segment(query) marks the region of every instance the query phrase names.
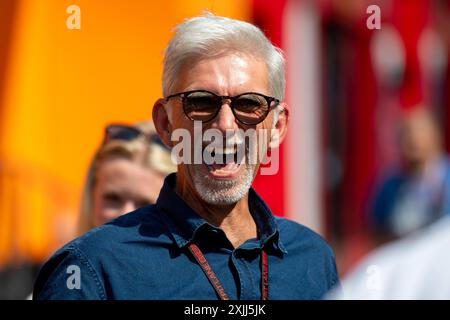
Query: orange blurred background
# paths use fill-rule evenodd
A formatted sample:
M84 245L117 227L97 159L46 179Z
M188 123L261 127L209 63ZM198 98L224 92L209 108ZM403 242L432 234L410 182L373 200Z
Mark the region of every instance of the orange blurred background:
M0 43L2 54L0 80L0 267L8 262L29 259L40 261L73 236L81 190L90 158L101 141L105 124L112 122L131 123L151 118L152 103L161 96L161 80L163 52L175 26L186 18L197 15L208 9L218 14L240 19L248 19L250 2L239 0L206 1L202 0L133 1L132 7L127 1L90 0L65 0L1 0L1 16L10 19L0 19L1 38ZM69 16L65 9L75 3L81 8L81 29L67 29L66 22Z

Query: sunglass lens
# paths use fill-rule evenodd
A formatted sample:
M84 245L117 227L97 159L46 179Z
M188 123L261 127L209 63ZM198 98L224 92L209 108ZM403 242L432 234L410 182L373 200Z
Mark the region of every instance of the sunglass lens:
M221 99L211 93L205 92L194 92L187 95L184 99L184 108L186 113L188 117L194 120L203 121L209 121L215 114L218 109L221 105Z
M267 113L269 109L269 105L264 97L257 94L245 94L238 97L234 102L234 108L236 116L241 121L248 124L254 124L258 123L263 120Z
M116 139L129 141L137 138L141 135L141 131L140 131L136 128L124 126L116 125L112 126L107 127L107 134L109 139Z

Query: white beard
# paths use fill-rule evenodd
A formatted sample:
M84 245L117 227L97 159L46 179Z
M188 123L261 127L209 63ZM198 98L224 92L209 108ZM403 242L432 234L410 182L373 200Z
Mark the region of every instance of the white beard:
M194 187L201 198L206 202L213 205L228 205L236 203L245 196L248 192L254 179L255 167L254 165L246 164L241 164L245 166L243 176L236 179L228 180L220 180L212 178L209 176L202 173L194 167L193 176Z

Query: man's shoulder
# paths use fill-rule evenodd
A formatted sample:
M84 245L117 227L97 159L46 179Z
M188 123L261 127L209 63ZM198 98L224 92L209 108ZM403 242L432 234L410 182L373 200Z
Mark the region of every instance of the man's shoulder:
M142 238L150 238L153 234L149 232L150 230L162 232L165 228L162 221L158 215L154 205L150 205L136 210L121 216L105 224L90 230L79 237L68 243L65 247L76 247L85 252L105 246L109 248L115 244L124 243Z
M55 252L46 264L49 265L57 264L64 260L68 260L73 259L81 261L95 269L105 261L109 261L117 257L127 255L135 249L137 244L148 243L152 243L156 239L161 242L161 238L165 236L169 240L165 226L157 213L155 206L152 205L141 208L117 218L103 225L92 229L80 236L69 242Z
M302 247L312 249L317 253L321 252L325 254L330 256L334 256L333 250L327 241L319 234L308 227L302 224L287 218L279 217L275 217L280 231L280 236L283 244L288 247L294 246L295 248Z
M84 298L99 299L104 299L106 294L103 282L103 274L111 269L116 269L123 265L123 260L139 251L143 244L149 251L160 247L151 244L171 241L155 206L147 206L122 216L106 224L91 230L79 237L71 241L54 253L41 269L35 283L34 297L40 299L80 299ZM64 284L69 272L78 272L84 275L80 280L84 290L66 290L66 286L55 286L56 283Z
M340 288L339 283L339 278L336 266L335 257L333 250L326 240L316 232L302 224L285 218L280 218L276 218L280 233L280 239L287 252L286 258L294 259L297 269L307 272L310 281L316 284L322 283L325 286L321 288L322 292L321 295L332 288ZM309 266L315 266L313 270Z

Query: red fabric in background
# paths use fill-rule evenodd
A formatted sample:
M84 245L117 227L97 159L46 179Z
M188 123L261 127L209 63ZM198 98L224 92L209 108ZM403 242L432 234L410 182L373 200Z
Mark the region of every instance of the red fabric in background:
M393 4L393 9L392 22L399 32L405 45L406 55L406 67L403 85L399 93L399 99L402 108L407 109L413 108L419 103L423 102L426 86L424 86L421 67L419 62L418 49L418 44L421 34L428 24L430 17L430 0L412 0L406 1L396 0Z
M347 119L345 127L346 133L344 157L343 162L344 169L343 190L344 202L342 208L342 231L344 235L349 236L359 233L364 230L368 207L367 203L370 196L370 188L373 183L376 168L375 149L376 137L375 132L377 96L377 87L370 52L370 42L373 31L366 29L364 19L360 25L356 25L352 30L351 41L351 49L353 53L353 64L348 66L350 72L347 76L348 85L347 89L348 101Z
M443 107L445 116L444 123L444 135L445 147L448 153L450 153L450 98L450 52L449 50L447 57L448 61L447 68L445 76L445 85L443 101Z
M347 117L345 125L345 154L343 165L344 169L341 225L343 234L351 234L364 232L371 189L378 171L376 149L377 138L376 118L378 85L375 78L370 52L371 38L376 30L368 30L366 26L367 13L358 6L360 12L352 17L356 20L347 24L348 39L351 49L352 63L347 74L342 76L343 81L347 82L347 91L348 103L346 112ZM398 30L404 42L406 50L406 70L405 79L398 93L399 102L403 108L410 108L420 102L426 94L418 58L417 44L421 33L429 22L430 0L412 0L408 1L392 0L392 12L382 11L382 22L392 22ZM284 9L288 0L275 1L265 0L253 0L253 22L261 28L274 44L282 48L283 23ZM280 151L280 169L277 175L269 176L258 176L254 182L254 186L277 215L285 215L286 201L284 194L285 179L289 178L284 172L282 159L290 153L282 147ZM322 12L332 16L337 14L332 6L325 11L322 3ZM352 15L344 17L347 21Z
M368 30L365 25L367 16L366 12L361 12L361 19L348 25L348 39L352 49L345 53L353 58L349 74L343 77L349 84L346 94L349 98L347 109L346 129L344 165L343 198L341 230L344 236L350 236L366 231L367 216L371 198L371 194L377 174L388 168L378 168L376 143L378 143L377 124L378 93L379 87L374 73L370 50L372 37L377 30ZM414 0L408 1L392 0L392 13L381 10L382 23L390 22L397 28L405 46L406 64L403 82L396 93L401 108L408 110L424 100L425 92L425 86L418 55L418 42L423 31L429 22L430 6L429 0Z
M277 46L282 48L282 37L283 15L286 0L275 1L265 0L254 0L252 8L253 23L262 29L268 38ZM258 174L253 184L254 187L267 203L274 213L279 216L286 216L285 208L284 181L283 158L286 154L283 145L280 148L280 159L279 170L276 175L262 175Z

